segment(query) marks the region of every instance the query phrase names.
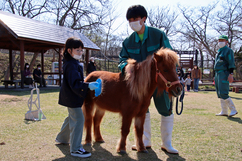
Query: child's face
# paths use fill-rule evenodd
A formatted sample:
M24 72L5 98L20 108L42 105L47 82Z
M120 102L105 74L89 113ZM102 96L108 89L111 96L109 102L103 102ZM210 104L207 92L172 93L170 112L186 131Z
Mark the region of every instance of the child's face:
M71 49L67 49L70 51L68 51L71 55L73 58L75 54L76 55L82 56L83 50L80 46L79 48Z

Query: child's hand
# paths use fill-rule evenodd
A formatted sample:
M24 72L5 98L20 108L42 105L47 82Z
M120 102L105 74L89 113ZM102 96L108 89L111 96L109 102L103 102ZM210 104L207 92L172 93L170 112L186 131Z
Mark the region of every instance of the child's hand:
M88 86L88 87L90 90L94 90L98 88L98 83L96 82L90 82Z

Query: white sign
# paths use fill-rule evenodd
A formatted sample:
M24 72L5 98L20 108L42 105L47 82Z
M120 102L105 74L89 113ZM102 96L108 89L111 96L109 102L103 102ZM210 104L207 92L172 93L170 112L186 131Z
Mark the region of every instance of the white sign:
M204 69L203 72L205 74L210 74L210 69Z

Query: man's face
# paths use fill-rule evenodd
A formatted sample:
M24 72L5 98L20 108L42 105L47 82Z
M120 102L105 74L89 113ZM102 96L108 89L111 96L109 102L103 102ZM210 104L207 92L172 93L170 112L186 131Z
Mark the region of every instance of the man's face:
M140 18L142 17L137 17L139 18L132 18L128 19L129 23L129 25L133 31L139 32L142 28L143 26L144 28L144 23L146 19L146 17Z
M227 44L228 41L224 39L219 39L218 42L225 42Z

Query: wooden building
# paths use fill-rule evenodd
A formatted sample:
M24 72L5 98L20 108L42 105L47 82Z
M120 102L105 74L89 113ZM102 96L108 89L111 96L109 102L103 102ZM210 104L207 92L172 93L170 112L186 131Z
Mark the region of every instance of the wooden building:
M85 61L88 62L89 58L89 50L100 50L100 48L85 36L79 32L66 27L59 26L31 19L0 10L0 49L8 49L9 51L10 76L10 81L13 81L13 70L12 66L13 62L12 55L12 51L15 50L20 51L20 58L21 80L21 88L25 87L23 81L24 61L25 52L36 52L41 53L41 61L42 71L43 75L47 74L44 70L44 54L47 50L52 49L56 51L59 55L59 69L62 67L62 60L60 51L64 46L66 40L70 37L76 37L81 39L84 45L84 49L86 49L85 57ZM58 74L60 80L62 71L60 70Z

